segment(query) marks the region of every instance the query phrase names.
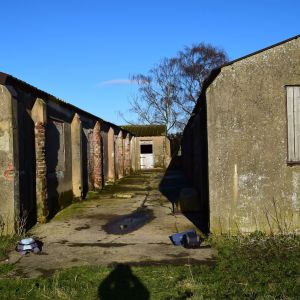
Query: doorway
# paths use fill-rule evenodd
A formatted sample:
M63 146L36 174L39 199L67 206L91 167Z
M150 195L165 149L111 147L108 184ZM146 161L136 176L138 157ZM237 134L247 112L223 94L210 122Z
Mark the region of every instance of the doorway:
M153 145L152 141L141 141L140 144L140 161L141 169L153 169L154 165L153 150Z

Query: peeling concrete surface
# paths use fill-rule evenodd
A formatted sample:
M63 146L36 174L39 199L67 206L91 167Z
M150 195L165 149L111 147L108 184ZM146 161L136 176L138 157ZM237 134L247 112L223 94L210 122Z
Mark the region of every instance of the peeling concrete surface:
M162 172L156 171L154 172L147 172L124 179L117 185L113 186L99 194L91 193L91 199L74 204L59 213L52 221L47 224L37 226L30 232L44 243L42 255L29 254L24 257L15 252L11 253L8 263L16 263L17 269L17 274L21 274L27 277L33 277L51 274L58 269L82 265L110 265L118 263L127 263L132 265L212 263L215 251L204 245L199 249L189 249L173 246L168 238L171 234L193 228L193 224L181 214L172 215L172 205L158 190L158 186L163 176ZM139 218L139 212L148 216L132 228L124 228L124 230L120 227L136 217ZM121 193L123 183L126 187L126 193L132 193L133 198L113 198L114 193ZM107 229L112 223L118 230L112 234ZM144 193L136 193L137 182L139 191L144 191ZM132 191L130 192L130 185L132 185Z

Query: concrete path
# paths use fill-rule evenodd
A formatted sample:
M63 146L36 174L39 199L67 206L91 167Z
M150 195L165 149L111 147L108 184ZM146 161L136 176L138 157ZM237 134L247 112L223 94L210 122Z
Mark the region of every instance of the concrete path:
M51 274L58 269L81 265L110 265L118 263L126 263L132 265L175 264L212 263L214 255L214 250L204 245L199 249L186 249L181 246L177 247L172 244L169 238L171 234L194 228L194 226L187 218L180 214L172 215L172 204L160 193L158 188L163 176L162 172L156 171L154 172L144 172L139 175L132 176L125 178L115 185L106 187L101 193L90 193L88 199L74 204L60 212L50 223L37 226L29 233L44 243L42 253L38 255L30 253L22 258L17 252L12 252L7 263L16 263L19 275L30 277Z

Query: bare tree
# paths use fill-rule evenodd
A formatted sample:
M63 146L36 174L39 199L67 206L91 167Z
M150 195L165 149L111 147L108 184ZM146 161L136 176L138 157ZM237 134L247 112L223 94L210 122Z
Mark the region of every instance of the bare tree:
M227 61L227 56L225 52L212 46L201 43L191 47L187 47L174 58L165 58L157 65L152 68L147 75L140 74L132 76L132 80L136 81L138 85L138 94L134 97L130 103L131 108L130 111L136 114L140 123L145 124L163 124L167 126L168 133L178 130L182 130L186 123L196 103L202 87L203 80L207 77L211 70L223 64Z
M181 121L181 111L176 102L179 92L177 87L179 83L178 80L178 66L176 60L172 59L163 59L160 64L151 69L148 75L139 74L132 77L132 80L136 81L138 85L138 95L130 102L131 108L131 112L135 113L138 117L139 122L149 124L163 124L167 126L167 133L179 125Z
M189 118L190 114L197 101L201 91L203 82L213 69L225 64L228 60L227 54L222 50L215 47L209 44L200 43L191 47L185 47L184 50L179 52L176 61L178 66L179 72L180 97L176 99L177 103Z

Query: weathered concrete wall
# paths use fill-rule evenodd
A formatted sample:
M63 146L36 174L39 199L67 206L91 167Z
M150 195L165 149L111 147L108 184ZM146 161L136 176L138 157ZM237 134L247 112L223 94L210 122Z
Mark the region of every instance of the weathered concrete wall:
M137 165L136 160L137 162L136 145L136 139L133 135L130 140L130 159L131 165L130 167L133 172L135 172L137 169Z
M117 139L118 155L116 156L118 159L118 174L117 176L120 180L123 176L124 178L124 140L123 133L124 132L120 131L117 137Z
M107 137L108 141L108 181L114 181L116 177L115 174L115 143L114 139L115 139L114 133L114 129L111 127L109 129Z
M164 158L163 156L164 162L164 167L166 168L168 167L171 160L171 143L169 138L167 137L166 136L164 140L165 144L163 144Z
M168 165L170 161L170 143L169 139L165 136L151 136L147 137L135 137L135 147L136 167L137 171L141 168L140 163L140 142L143 141L148 141L153 143L154 168L166 168Z
M193 186L197 188L198 194L199 207L201 210L202 218L208 219L209 210L208 191L208 179L207 144L206 121L206 113L205 106L203 106L198 114L194 118L193 122L185 133L182 142L182 163L185 176Z
M105 130L101 131L102 145L102 154L103 172L103 179L104 183L108 181L108 138L108 134Z
M46 144L46 132L47 116L47 112L46 103L41 99L37 98L32 109L31 114L32 119L35 125L34 131L35 139L35 148L36 170L36 198L37 216L37 220L41 223L45 223L49 214L48 197L47 174L47 165L45 152Z
M46 151L47 173L48 196L49 210L49 218L51 218L56 212L70 204L72 201L74 196L79 197L82 195L78 192L73 193L73 185L72 181L73 177L72 152L72 122L77 111L69 110L50 100L47 101L47 114L46 139ZM85 168L81 172L81 189L82 193L84 187L86 190L87 178L83 182L83 173L87 176L86 172L86 148L84 152L79 144L77 151L80 155L81 159L85 159L80 165ZM86 146L86 139L83 130L87 130L81 126L82 132L75 132L73 127L73 138L75 133L75 135L80 136L81 143L81 147L83 147L82 141L85 141L84 145ZM82 126L83 117L78 115Z
M18 153L19 161L19 178L20 218L22 219L27 218L27 228L29 228L37 222L37 206L36 189L37 185L36 178L36 165L35 140L35 124L31 116L32 111L27 106L26 101L22 102L18 101L17 109L18 113L18 128L23 129L18 131L18 139L19 149ZM30 103L34 104L28 95L21 95L28 99Z
M124 168L125 176L128 176L130 173L131 168L130 164L131 165L130 161L131 157L130 144L130 135L128 132L126 135L125 133L124 148Z
M72 188L74 197L77 198L81 198L82 196L83 185L82 162L82 127L80 118L78 114L75 114L73 120L71 124L71 140L72 162L72 183L73 187Z
M202 106L199 114L207 109L207 122L200 123L196 116L185 132L185 147L193 148L184 155L189 176L194 177L195 184L201 189L206 189L209 194L210 230L215 233L226 232L250 232L256 230L271 231L275 232L292 231L300 228L300 166L295 164L290 166L287 162L287 126L286 103L286 85L300 85L300 42L298 38L237 61L222 68L220 72L208 87L200 102ZM208 163L208 178L209 184L205 186L199 175L202 163L203 168ZM191 160L186 156L189 152L193 152L192 159L194 167L187 166ZM205 152L205 137L207 130L207 156ZM200 149L204 149L204 153L196 152ZM205 118L206 114L201 115Z
M0 121L0 227L5 221L5 232L12 232L20 218L27 218L28 227L32 226L36 221L45 222L63 208L72 203L74 198L84 199L89 190L100 189L106 180L115 180L115 166L119 163L114 155L115 148L113 135L121 130L116 125L106 122L90 114L60 100L21 81L6 74L0 73L0 109L1 113Z
M14 159L18 156L18 146L15 137L17 128L17 119L15 115L16 111L16 103L10 91L4 86L0 84L0 160L0 230L6 234L14 232L14 225L15 221L18 216L19 194L18 165L18 160Z
M300 85L300 40L297 39L242 60L230 66L225 67L207 90L208 132L208 146L210 205L211 214L210 219L212 231L234 230L251 231L257 229L270 230L268 222L271 222L271 230L278 230L278 226L292 230L299 226L300 200L300 167L296 165L291 166L287 165L287 135L286 92L285 85Z

